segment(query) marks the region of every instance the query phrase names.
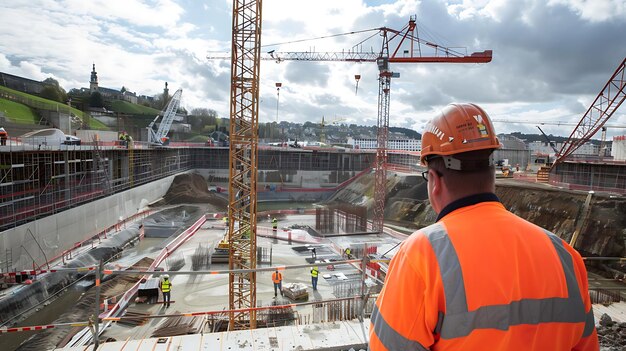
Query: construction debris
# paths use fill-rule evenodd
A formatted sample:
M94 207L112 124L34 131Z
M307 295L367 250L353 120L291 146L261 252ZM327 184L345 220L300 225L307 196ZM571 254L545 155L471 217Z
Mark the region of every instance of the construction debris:
M626 349L626 323L618 323L612 320L612 318L607 314L603 314L598 322L597 329L601 350L606 351L620 351Z
M124 315L124 318L120 319L117 323L131 326L139 326L144 324L148 321L149 314L138 311L128 309Z
M204 318L199 316L178 316L168 318L152 333L151 337L166 337L179 335L194 334L199 333L201 330L204 322ZM180 314L180 311L175 311L174 314Z
M263 322L266 327L273 327L289 325L296 320L293 308L290 306L284 306L284 308L277 308L266 310L256 316ZM283 304L283 302L274 300L271 304L271 306L278 306Z

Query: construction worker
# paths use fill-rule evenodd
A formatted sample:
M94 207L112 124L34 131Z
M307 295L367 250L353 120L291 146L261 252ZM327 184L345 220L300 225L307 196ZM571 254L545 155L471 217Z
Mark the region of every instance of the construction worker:
M272 225L273 233L276 234L277 232L278 222L276 218L277 217L273 217L272 221Z
M352 259L351 250L349 247L347 248L346 248L344 252L346 257L348 258L346 259Z
M272 279L274 287L274 292L276 298L277 296L277 290L280 292L281 296L284 296L282 290L282 274L276 269L274 273L272 275Z
M127 132L123 131L119 134L119 139L118 137L121 146L126 147L127 145L126 137L126 133Z
M310 273L311 271L312 282L313 290L317 290L317 285L319 273L319 270L317 266L315 266L311 269Z
M486 111L473 104L454 104L446 107L426 125L422 138L421 162L427 167L425 176L430 204L438 216L435 224L422 228L406 239L391 262L384 286L372 311L369 350L526 350L598 350L599 346L588 289L587 273L580 255L559 237L507 211L495 194L495 171L492 152L501 146Z
M0 127L0 144L1 146L5 146L8 138L8 134L6 130L2 127Z
M164 274L162 278L159 283L159 286L161 290L163 295L163 299L164 307L167 307L166 308L170 306L170 294L172 285L168 274Z

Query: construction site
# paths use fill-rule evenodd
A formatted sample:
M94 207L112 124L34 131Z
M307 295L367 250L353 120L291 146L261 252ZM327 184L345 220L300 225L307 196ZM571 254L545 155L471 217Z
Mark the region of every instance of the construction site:
M0 339L1 350L318 350L368 350L370 319L392 258L407 237L437 220L437 214L430 204L419 153L388 148L390 90L394 76L389 64L436 63L490 63L491 50L464 55L440 46L433 55L413 48L424 44L416 34L413 16L402 30L380 27L381 51L372 52L261 54L261 1L234 1L233 8L229 145L225 146L169 142L165 133L152 133L145 144L98 141L44 148L15 140L0 149ZM626 140L622 137L613 138L614 157L574 155L575 151L599 132L626 98L626 57L612 74L566 142L549 163L533 163L529 149L504 139L494 158L508 163L496 169L496 194L506 209L560 237L581 253L589 273L589 288L602 351L626 349L625 259L626 255ZM279 60L365 62L377 64L379 90L376 149L362 149L260 145L258 135L258 93L260 61ZM165 303L161 290L165 276L169 279L171 301ZM176 110L181 99L178 90L164 115ZM280 286L276 286L275 273L281 273Z

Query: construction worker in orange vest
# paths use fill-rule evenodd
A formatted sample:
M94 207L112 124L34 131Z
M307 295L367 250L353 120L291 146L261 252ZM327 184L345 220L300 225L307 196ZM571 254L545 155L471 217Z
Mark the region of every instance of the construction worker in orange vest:
M495 194L495 170L492 152L500 146L491 121L484 110L474 104L453 104L446 107L426 125L422 138L421 162L428 168L423 175L427 182L429 201L438 216L435 224L421 229L406 239L391 262L384 286L372 311L369 350L481 350L498 351L569 350L598 351L599 346L589 294L586 269L579 253L556 235L507 211Z
M281 296L284 296L282 290L282 274L276 269L274 273L272 275L272 281L273 281L275 297L277 297L277 290L280 292Z

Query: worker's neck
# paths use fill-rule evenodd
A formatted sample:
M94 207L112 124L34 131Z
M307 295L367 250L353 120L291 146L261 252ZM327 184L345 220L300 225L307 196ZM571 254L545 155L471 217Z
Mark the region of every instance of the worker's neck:
M458 200L474 195L482 194L487 193L495 193L495 183L493 186L477 188L467 189L461 189L453 191L448 190L441 193L440 197L437 202L436 208L433 204L433 208L437 214L440 214L443 209L452 203Z

